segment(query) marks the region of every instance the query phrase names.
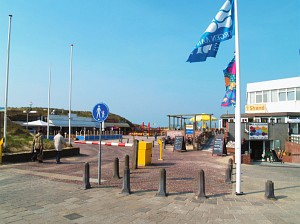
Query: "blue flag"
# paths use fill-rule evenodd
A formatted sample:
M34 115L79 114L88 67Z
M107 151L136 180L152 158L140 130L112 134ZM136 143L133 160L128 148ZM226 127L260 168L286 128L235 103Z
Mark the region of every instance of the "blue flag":
M221 8L208 27L204 33L201 37L195 48L190 55L187 62L197 62L206 61L206 57L216 57L220 42L231 39L234 35L234 0L226 0L226 1Z

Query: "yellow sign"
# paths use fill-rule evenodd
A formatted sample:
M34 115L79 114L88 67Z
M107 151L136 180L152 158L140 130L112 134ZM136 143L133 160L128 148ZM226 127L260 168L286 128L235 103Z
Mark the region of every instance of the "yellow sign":
M266 111L266 105L264 104L248 104L250 105L246 105L245 108L245 113L265 113Z

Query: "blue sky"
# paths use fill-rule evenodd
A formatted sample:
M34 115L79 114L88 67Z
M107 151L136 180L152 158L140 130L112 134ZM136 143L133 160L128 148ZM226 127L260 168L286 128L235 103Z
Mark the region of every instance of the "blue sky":
M80 110L91 111L95 103L104 102L109 106L110 112L118 114L137 124L152 122L157 126L168 126L167 114L212 113L217 117L227 112L234 113L234 109L220 106L225 92L223 71L232 58L234 50L234 39L222 42L216 58L210 58L205 62L187 64L186 60L203 33L225 1L219 0L160 1L156 0L59 0L2 0L0 10L0 106L4 106L4 96L7 44L8 14L14 15L12 19L8 107L28 106L30 101L35 106L48 108L48 72L50 63L52 68L51 107L69 110L70 44L74 44L73 53L73 73L72 110ZM246 102L246 83L299 76L300 72L299 50L300 46L300 0L278 1L243 1L239 0L239 22L241 73L242 113Z

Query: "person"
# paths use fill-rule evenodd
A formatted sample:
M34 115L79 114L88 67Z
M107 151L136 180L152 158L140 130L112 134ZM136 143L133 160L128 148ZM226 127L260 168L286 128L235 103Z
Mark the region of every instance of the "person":
M248 144L245 139L244 137L242 140L241 149L241 153L244 154L245 154L245 151L248 151Z
M63 136L62 135L62 131L60 130L56 136L55 134L54 141L54 145L56 152L56 163L59 164L60 162L60 154L62 150L62 146L67 144L66 143L66 142Z
M36 161L36 160L41 163L43 162L43 151L44 147L43 142L43 131L40 129L36 135L35 135L33 139L32 150L32 154L31 161Z

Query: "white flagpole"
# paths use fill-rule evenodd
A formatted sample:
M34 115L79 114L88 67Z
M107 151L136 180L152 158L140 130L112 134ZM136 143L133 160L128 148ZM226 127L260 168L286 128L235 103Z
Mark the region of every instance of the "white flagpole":
M9 70L10 52L10 45L11 27L11 23L12 15L9 15L9 19L8 34L7 54L6 74L6 78L5 93L5 101L4 118L4 132L3 136L4 138L3 148L5 149L7 140L6 138L7 126L7 113L8 95L8 88Z
M235 118L235 152L236 174L236 193L237 195L242 194L241 189L241 102L240 97L241 93L240 88L240 56L239 45L238 14L238 0L234 0L234 11L235 33L235 41L236 63L236 97Z
M72 90L72 64L73 48L73 44L71 44L70 60L70 80L69 95L69 145L71 145L71 106Z
M50 96L51 80L51 64L49 67L49 77L48 92L48 110L47 117L48 115L47 120L47 139L49 139L49 124L50 120L49 122L50 108Z

